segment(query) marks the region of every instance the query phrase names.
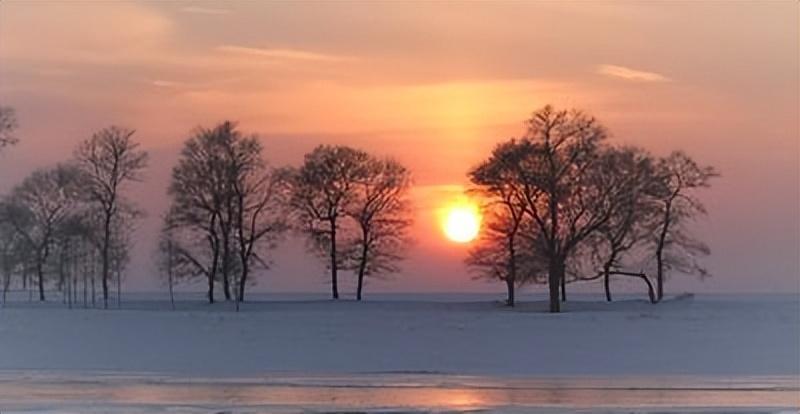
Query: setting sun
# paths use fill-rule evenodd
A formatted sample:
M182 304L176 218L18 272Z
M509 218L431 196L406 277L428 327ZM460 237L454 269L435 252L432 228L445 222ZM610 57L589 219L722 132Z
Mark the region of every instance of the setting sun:
M446 237L452 241L459 243L466 243L471 241L476 238L479 232L481 219L478 208L473 204L459 204L448 209L443 224L443 229Z

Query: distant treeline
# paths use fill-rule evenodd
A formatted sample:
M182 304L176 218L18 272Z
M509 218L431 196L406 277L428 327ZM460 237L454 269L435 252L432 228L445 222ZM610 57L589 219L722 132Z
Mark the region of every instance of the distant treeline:
M670 270L706 275L696 258L709 253L708 247L691 236L688 226L696 215L706 212L693 192L718 174L710 167L701 167L680 151L658 159L640 148L611 146L605 142L607 131L593 118L577 110L563 111L547 106L533 113L524 136L499 144L485 161L469 171L470 194L482 202L484 225L465 262L481 277L504 282L508 290L508 304L514 306L514 288L531 282L549 285L551 312L560 312L560 301L566 300L566 283L604 278L607 298L611 301L610 276L622 276L643 279L654 303L662 298L664 279ZM211 304L221 296L239 306L256 275L271 266L273 250L290 230L306 236L309 250L324 262L330 272L331 296L339 299L339 271L351 272L357 280L356 299L361 300L365 278L395 273L410 244L411 211L408 197L412 174L399 162L345 146L321 145L308 154L300 167L272 167L265 162L261 140L238 130L235 123L225 121L212 128L197 128L185 142L168 187L170 206L165 214L156 256L170 295L180 282L204 280ZM125 195L130 183L142 180L149 158L134 138L134 130L114 126L98 131L79 145L70 160L32 173L0 202L0 269L3 279L3 301L13 281L45 301L46 284L57 289L66 304L94 303L99 289L103 306L108 307L110 288L115 283L118 305L124 271L129 261L133 230L144 213ZM0 107L0 149L17 142L15 113L10 107ZM655 262L655 287L644 269Z

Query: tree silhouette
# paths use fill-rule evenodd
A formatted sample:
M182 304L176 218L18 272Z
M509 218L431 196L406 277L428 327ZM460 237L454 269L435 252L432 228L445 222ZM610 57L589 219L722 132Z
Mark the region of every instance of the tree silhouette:
M655 236L652 241L655 247L655 252L657 271L657 299L662 300L664 279L668 270L674 270L688 274L697 274L701 277L706 277L709 273L699 262L698 258L710 254L710 249L706 244L692 236L687 226L697 215L706 214L706 208L695 194L696 190L709 187L712 178L720 175L712 166L701 166L683 152L677 151L658 161L656 169L659 179L659 186L656 191L655 198L658 210L655 216Z
M317 254L326 255L331 278L332 299L339 299L338 280L338 268L345 266L350 253L341 251L339 240L347 240L352 238L352 233L343 238L341 223L342 218L346 217L348 209L356 198L355 185L365 176L364 165L370 156L365 152L344 146L328 146L324 145L316 148L310 153L306 155L303 165L293 174L291 203L295 210L300 228L308 237L311 249Z
M620 191L616 192L616 197L608 198L613 212L609 218L587 242L591 251L591 262L602 270L596 275L580 279L591 280L599 277L603 278L606 300L611 302L610 276L617 275L636 277L645 281L651 301L655 302L656 298L650 281L646 274L627 270L627 262L633 254L644 249L652 233L652 228L649 224L656 213L652 199L659 183L655 173L654 160L648 153L635 147L607 148L598 161L599 172L610 180L620 183Z
M471 170L468 175L473 185L471 192L485 200L484 213L484 228L475 246L470 250L466 263L478 272L479 277L490 279L498 279L504 282L507 288L507 305L515 307L515 288L533 278L538 264L534 258L538 258L538 246L526 242L523 238L524 226L528 225L528 241L536 230L526 223L525 206L522 198L516 169L520 153L517 149L517 141L512 139L495 147L489 159ZM519 272L522 267L528 268L527 272Z
M268 262L263 250L272 248L286 226L284 222L285 188L283 175L268 168L263 159L263 149L256 136L245 136L238 132L234 123L226 121L211 129L199 129L185 142L178 165L174 166L169 192L173 202L166 217L162 237L170 247L169 267L176 279L203 275L207 278L209 302L214 303L214 285L220 275L228 299L230 285L236 286L236 307L243 299L251 268L254 262L267 266Z
M480 276L504 280L509 291L509 303L513 303L513 288L520 283L520 264L536 274L546 268L551 313L560 311L559 290L562 301L566 300L566 282L604 278L607 299L611 300L609 281L611 274L635 277L645 280L652 301L660 300L663 295L663 274L669 269L706 274L695 258L709 251L706 246L689 235L684 224L695 215L705 211L698 199L691 194L694 189L708 186L708 180L718 174L710 167L700 167L684 154L677 152L657 162L643 150L630 147L614 147L606 144L607 130L592 117L578 110L557 110L549 105L535 111L527 123L527 131L521 139L512 139L497 146L488 159L469 172L473 192L486 200L487 224L478 244L470 253L467 263L477 270ZM627 258L648 248L648 242L653 242L658 268L658 294L654 293L649 278L642 272L626 270ZM593 269L587 277L583 271L587 262ZM522 278L537 280L536 276L523 273ZM524 244L525 259L519 249Z
M104 308L108 308L108 284L111 277L113 245L115 238L120 239L121 235L114 235L115 227L119 229L124 228L125 224L114 224L126 218L122 212L135 210L132 203L124 197L123 191L129 182L141 181L142 173L147 164L148 156L146 152L139 150L139 144L133 140L134 130L111 126L94 134L80 145L74 154L85 178L85 191L87 195L87 202L98 212L101 223L100 251L102 264L101 275Z
M13 189L7 200L3 205L4 209L2 213L5 222L11 225L22 238L30 249L29 256L35 267L40 302L45 300L44 286L45 282L44 267L47 262L61 226L77 213L79 202L80 187L83 183L79 180L80 171L72 166L63 164L53 168L35 171L20 184Z
M370 157L362 160L360 176L352 188L355 193L351 203L346 207L346 214L357 224L358 230L352 251L354 255L353 266L357 274L357 300L361 300L365 276L371 276L398 271L397 262L403 258L402 253L410 242L407 231L411 221L409 203L407 195L411 182L410 172L395 160Z

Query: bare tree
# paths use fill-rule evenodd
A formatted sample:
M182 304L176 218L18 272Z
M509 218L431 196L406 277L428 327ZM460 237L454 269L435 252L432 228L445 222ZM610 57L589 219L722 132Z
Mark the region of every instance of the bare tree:
M14 109L8 106L0 106L0 151L4 147L18 143L18 139L13 135L18 126Z
M165 280L169 293L171 309L175 311L174 289L177 284L181 282L181 276L186 274L178 271L178 266L180 261L180 257L176 248L176 244L171 230L167 228L162 230L157 249L156 258L158 264L158 268Z
M131 203L124 198L123 191L127 183L141 180L143 171L147 164L148 156L146 152L139 149L139 144L133 140L134 131L113 126L96 133L80 145L76 151L75 156L86 177L86 189L88 201L101 214L102 224L102 234L100 251L102 264L101 276L104 308L108 308L108 285L111 273L114 221L121 218L120 213L124 205Z
M58 261L57 265L59 276L59 289L62 293L62 300L71 308L74 302L73 297L76 292L78 272L77 269L82 259L79 254L82 243L90 243L89 238L91 234L92 228L86 217L84 210L79 208L76 212L67 217L57 228L54 236L55 246L58 250L56 256Z
M643 271L635 272L627 269L630 256L643 250L652 233L650 224L655 211L651 196L656 190L658 182L655 175L654 162L650 155L635 147L612 148L604 150L598 161L597 171L605 180L618 183L619 191L615 191L616 196L608 199L612 213L609 218L587 241L591 262L598 265L601 270L594 276L578 278L581 280L591 280L602 277L607 301L611 301L610 276L615 275L639 278L646 283L651 303L656 301L652 283Z
M8 200L4 205L5 209L4 214L5 219L25 241L30 248L31 262L35 265L39 295L39 300L44 301L44 267L50 255L59 227L73 215L79 202L79 179L80 173L76 168L66 165L60 165L54 168L35 171L19 185L12 190Z
M711 179L720 175L712 166L701 166L683 152L677 151L658 161L657 172L660 179L660 185L655 198L658 208L657 219L655 223L656 235L653 240L657 267L657 300L663 299L663 285L666 272L672 270L688 274L697 274L705 278L709 273L699 262L699 258L710 254L710 249L706 244L692 236L687 226L697 215L706 214L706 208L695 194L696 190L709 187Z
M597 158L599 146L606 137L606 131L595 119L578 111L556 110L548 105L533 114L528 123L528 132L519 147L523 155L519 167L526 212L536 224L541 235L548 262L548 281L550 296L550 312L560 312L559 285L564 300L567 260L574 249L609 217L604 205L608 189L588 185L591 175L590 170Z
M253 137L242 141L239 145L230 147L228 152L230 185L233 191L233 225L239 258L238 267L239 271L236 304L237 312L240 304L244 299L244 295L253 263L261 264L265 268L269 266L269 262L265 255L266 251L273 249L287 227L285 219L288 194L286 170L274 171L269 169L262 157L262 147L258 141Z
M230 216L233 200L232 189L227 186L228 174L225 158L229 147L242 138L235 130L234 123L224 122L211 129L197 128L191 137L185 142L178 164L173 168L172 178L168 192L172 199L172 204L166 218L165 228L173 233L172 238L176 255L175 269L187 277L203 275L207 280L207 296L210 303L215 301L215 283L222 272L223 288L226 300L229 296L230 239L231 233Z
M310 245L314 252L328 257L328 265L331 277L332 299L339 299L338 282L338 269L346 264L348 254L340 250L340 245L349 243L340 243L340 240L352 240L352 234L342 235L347 229L341 229L341 221L356 196L354 191L355 185L364 175L363 167L369 155L365 152L344 146L319 146L305 156L304 165L293 175L291 203L298 215L299 226L308 236Z
M397 264L403 257L402 253L410 242L407 230L411 223L409 202L407 196L411 183L410 172L398 162L392 159L380 159L369 157L361 160L360 176L352 188L355 193L353 200L345 209L346 213L358 226L358 235L353 241L355 245L352 250L354 254L353 266L357 273L357 300L361 300L365 277L399 271Z
M471 170L468 175L474 187L470 191L485 200L484 213L484 229L475 246L470 250L467 260L467 264L478 271L479 276L488 279L499 279L506 284L508 296L506 301L509 306L515 306L515 288L524 283L531 274L520 278L519 269L522 265L521 256L526 254L521 234L526 217L525 208L516 174L517 157L519 153L516 149L517 142L512 140L495 147L490 158ZM536 252L536 246L528 244L528 253Z
M494 207L484 211L482 229L480 234L474 245L470 249L465 262L476 278L502 282L506 285L507 295L506 304L511 307L516 306L516 288L531 283L546 283L547 279L541 276L546 274L547 268L547 261L538 246L539 242L526 237L532 234L536 234L536 229L532 227L532 223L527 219L520 220L521 216L512 216L509 211L494 205Z
M162 251L161 263L162 271L171 278L173 286L180 281L202 278L209 284L207 295L209 303L214 303L213 285L214 281L211 264L207 264L203 255L207 254L208 243L206 238L207 234L202 233L201 229L189 227L174 223L174 210L171 210L165 218L164 226L161 237L163 244L170 248Z
M528 122L525 136L519 140L512 140L506 144L507 158L515 162L498 163L497 167L503 170L504 181L508 183L525 214L536 230L524 235L534 243L532 257L546 257L551 312L560 312L559 290L562 300L566 300L567 271L570 267L569 261L581 247L583 243L608 221L614 210L612 201L623 188L623 181L606 176L598 166L607 132L594 118L576 110L557 110L548 105L534 113Z
M8 292L11 285L13 275L21 267L25 264L26 248L25 240L16 232L12 224L7 219L3 213L7 211L4 203L0 201L0 271L2 274L2 300L3 306L5 306Z
M133 235L135 218L142 214L139 210L133 209L127 209L124 213L118 214L112 225L112 237L110 251L110 269L116 280L117 300L117 308L121 308L122 288L122 280L124 276L124 272L130 262L131 257L130 252L133 245Z
M208 296L210 303L214 302L214 285L220 275L227 298L232 284L236 288L236 304L243 300L246 286L254 263L267 266L266 251L273 246L284 227L281 206L285 204L282 178L268 167L263 159L263 149L256 136L245 136L238 132L234 123L225 121L212 129L198 129L185 145L178 164L173 170L172 180L169 191L173 201L165 221L164 232L168 233L172 251L170 267L176 276L183 277L206 276L208 283Z

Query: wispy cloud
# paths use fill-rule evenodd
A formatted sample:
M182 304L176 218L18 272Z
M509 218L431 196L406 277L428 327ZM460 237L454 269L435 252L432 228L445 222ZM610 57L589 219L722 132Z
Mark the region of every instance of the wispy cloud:
M326 54L293 49L273 49L257 48L229 45L224 45L216 48L217 51L235 54L255 56L273 59L302 60L311 61L320 61L333 62L337 61L350 60L350 57Z
M181 11L187 13L209 15L225 15L230 14L233 12L229 9L211 8L205 7L191 6L181 7Z
M658 73L634 69L622 66L614 65L605 64L597 66L597 73L607 76L633 81L646 82L667 82L671 80L667 77Z
M173 88L182 86L185 85L181 82L172 81L164 80L156 79L158 80L152 80L150 83L154 86L164 88Z

